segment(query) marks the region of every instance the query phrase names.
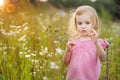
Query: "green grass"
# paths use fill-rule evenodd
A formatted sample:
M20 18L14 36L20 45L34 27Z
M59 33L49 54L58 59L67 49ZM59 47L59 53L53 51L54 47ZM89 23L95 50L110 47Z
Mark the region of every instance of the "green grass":
M40 8L34 9L30 4L29 6L25 5L20 7L19 9L12 13L8 13L4 12L5 13L0 15L0 80L65 80L66 73L67 71L67 67L63 65L63 55L65 50L67 39L66 30L67 32L67 27L70 16L68 12L66 16L61 16L61 15L57 13L57 11L54 12L48 9L42 4ZM119 55L120 51L120 39L119 35L120 35L119 29L120 31L119 23L114 22L110 20L110 15L106 12L103 9L102 14L103 16L99 17L100 19L100 29L101 34L100 37L103 38L107 39L107 40L110 44L110 45L107 52L109 61L108 64L108 69L107 66L106 67L107 62L103 63L102 64L102 70L100 79L103 80L105 75L106 75L106 68L108 72L108 76L110 80L118 80L120 77L119 61L120 61Z

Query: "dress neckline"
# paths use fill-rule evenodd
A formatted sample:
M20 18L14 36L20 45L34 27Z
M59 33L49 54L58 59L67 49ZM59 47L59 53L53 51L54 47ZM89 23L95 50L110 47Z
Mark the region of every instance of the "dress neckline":
M77 39L82 42L91 41L91 39Z

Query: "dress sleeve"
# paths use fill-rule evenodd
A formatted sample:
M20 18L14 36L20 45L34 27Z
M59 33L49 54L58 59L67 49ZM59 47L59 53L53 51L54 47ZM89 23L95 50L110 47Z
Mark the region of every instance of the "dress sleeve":
M105 51L106 48L108 48L109 44L106 40L102 39L99 39L99 41Z

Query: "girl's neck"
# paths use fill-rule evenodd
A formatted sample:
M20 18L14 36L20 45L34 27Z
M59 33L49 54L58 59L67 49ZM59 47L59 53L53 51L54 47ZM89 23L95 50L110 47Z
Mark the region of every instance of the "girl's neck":
M78 38L81 40L88 40L92 39L88 36L82 36Z

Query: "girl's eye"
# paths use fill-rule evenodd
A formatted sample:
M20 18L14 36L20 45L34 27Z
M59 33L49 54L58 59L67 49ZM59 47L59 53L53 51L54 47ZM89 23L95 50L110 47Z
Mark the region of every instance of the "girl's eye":
M90 24L90 22L86 22L86 24Z
M83 23L78 23L80 25Z

